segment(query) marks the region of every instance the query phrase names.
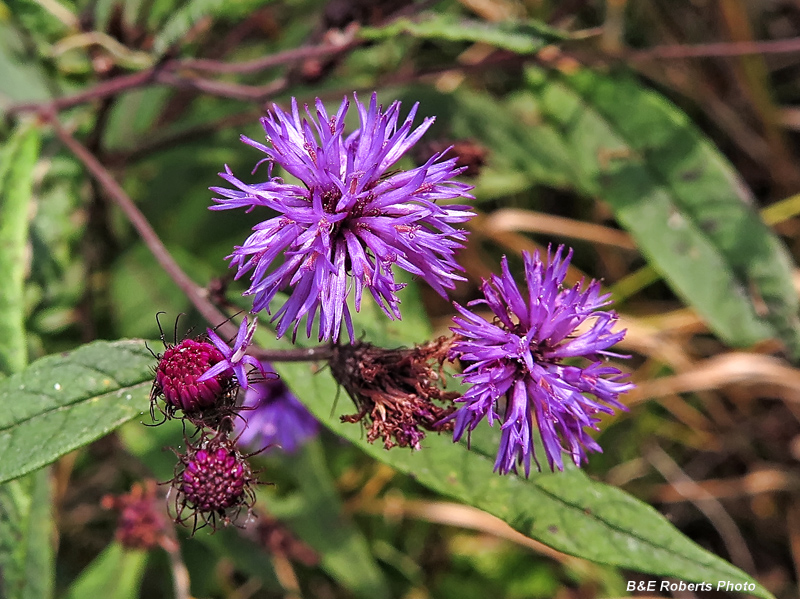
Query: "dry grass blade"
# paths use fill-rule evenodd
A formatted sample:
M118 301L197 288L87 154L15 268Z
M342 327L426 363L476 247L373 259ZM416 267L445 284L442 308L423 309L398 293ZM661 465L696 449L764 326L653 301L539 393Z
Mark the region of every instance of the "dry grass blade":
M743 352L733 352L712 357L696 364L688 371L642 383L628 395L629 405L650 399L681 393L704 391L712 390L735 384L758 385L770 385L787 401L800 402L800 370L788 366L781 360L772 356Z
M681 469L675 461L657 444L653 443L644 450L645 457L662 476L674 486L679 483L685 488L689 487L694 489L694 498L687 498L714 526L722 539L734 564L746 571L752 573L756 571L752 556L738 527L733 519L718 500L703 489Z
M630 236L625 232L600 225L528 210L507 208L498 210L487 217L484 223L485 228L488 235L499 232L519 231L557 235L620 248L627 250L636 250L636 246Z
M391 518L412 518L445 525L483 532L515 543L563 563L583 563L581 559L564 554L518 532L500 519L474 507L448 502L417 500L409 500L397 496L361 506L362 511L373 514L382 514Z
M685 344L670 331L654 326L643 319L626 315L619 315L618 327L627 331L625 339L618 346L625 351L634 351L662 363L667 364L674 369L680 371L692 368L694 362L687 352Z
M487 228L487 216L476 210L477 215L465 224L471 233L470 244L475 244L480 238L489 239L502 247L509 249L515 254L520 254L523 250L532 253L537 251L546 253L546 249L522 234L506 230L494 230ZM565 283L571 285L588 278L582 271L570 264L565 279Z
M657 490L654 499L659 502L666 503L674 503L686 501L696 501L711 496L718 499L727 499L745 496L752 496L765 493L800 490L800 477L790 472L774 468L770 468L749 473L742 477L721 479L711 479L689 484L678 480L663 486Z

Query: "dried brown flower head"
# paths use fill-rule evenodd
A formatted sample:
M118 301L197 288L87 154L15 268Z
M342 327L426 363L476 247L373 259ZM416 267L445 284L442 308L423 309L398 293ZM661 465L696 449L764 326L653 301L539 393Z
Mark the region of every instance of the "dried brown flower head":
M452 422L441 422L454 411L453 401L460 394L443 391L444 381L442 369L452 338L442 338L411 348L385 349L361 342L335 346L330 363L333 376L346 390L359 410L357 414L342 417L343 422L357 422L367 419L367 439L370 443L382 437L386 449L396 446L418 449L426 431L452 430Z

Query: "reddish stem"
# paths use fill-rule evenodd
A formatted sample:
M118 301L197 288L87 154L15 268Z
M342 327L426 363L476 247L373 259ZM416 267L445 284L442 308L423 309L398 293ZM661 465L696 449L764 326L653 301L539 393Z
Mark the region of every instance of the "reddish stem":
M158 262L179 287L208 322L214 324L223 323L218 327L223 336L234 337L237 332L237 327L209 301L206 290L193 282L177 263L166 248L146 218L110 173L90 151L65 130L55 115L50 115L50 120L58 137L64 144L83 164L91 175L100 185L112 201L120 208L137 231Z

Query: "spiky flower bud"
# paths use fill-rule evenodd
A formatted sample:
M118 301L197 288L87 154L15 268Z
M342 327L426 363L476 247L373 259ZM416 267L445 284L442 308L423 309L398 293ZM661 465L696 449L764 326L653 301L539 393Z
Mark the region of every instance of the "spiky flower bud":
M201 412L229 402L229 398L236 385L232 371L223 372L211 378L200 381L200 377L210 368L226 359L223 355L213 344L203 340L186 339L181 342L171 346L160 356L155 371L155 378L151 395L151 407L156 407L158 398L163 397L166 405L162 410L169 419L179 410L191 418Z
M255 480L245 458L236 449L233 442L218 434L214 436L204 435L197 443L188 446L186 453L178 456L180 461L172 484L177 493L175 501L176 513L176 522L184 524L191 520L193 531L198 529L198 522L202 522L201 527L207 525L215 527L220 519L223 525L227 525L238 516L242 508L252 506L255 498L250 484Z

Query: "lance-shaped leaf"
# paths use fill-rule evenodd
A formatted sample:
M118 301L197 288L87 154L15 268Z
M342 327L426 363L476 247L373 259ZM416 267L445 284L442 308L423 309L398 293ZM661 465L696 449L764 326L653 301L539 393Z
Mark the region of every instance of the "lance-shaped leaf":
M475 431L475 450L469 450L465 444L453 444L451 435L430 433L424 440L420 452L398 447L387 452L380 443L368 444L359 425L341 425L340 416L356 411L349 399L343 396L331 412L332 399L337 393L337 386L327 369L309 377L308 365L302 364L274 363L274 367L295 393L322 423L375 458L412 477L421 484L437 492L482 509L502 519L518 531L561 551L596 562L693 582L728 580L748 585L753 595L768 598L773 596L748 575L726 561L700 547L681 533L653 508L619 489L593 480L577 467L554 473L535 473L528 479L515 476L498 476L492 472L494 459L487 448L494 430ZM365 331L365 340L386 347L430 338L429 327L414 284L403 289L403 322L388 322L372 303L364 303L357 325ZM263 342L275 347L286 346L286 342L270 339L262 333Z
M0 381L0 455L0 482L15 478L49 463L69 452L101 437L125 422L144 413L148 409L154 359L140 339L114 342L99 341L83 346L72 352L47 356L35 362L23 371Z
M106 599L137 599L140 595L140 589L148 555L146 551L125 549L118 542L113 542L83 571L79 577L70 587L65 599L84 599L92 597L102 597Z
M0 373L5 374L22 370L27 362L27 349L24 324L25 316L24 285L34 167L38 159L39 133L33 125L20 125L6 142L0 154L0 278L4 283L0 288ZM43 470L0 486L0 595L9 599L47 599L53 595L53 523L49 471ZM6 410L10 409L15 398L0 398L0 404Z
M740 570L692 542L649 506L618 489L590 479L578 469L557 473L534 474L530 479L492 474L492 459L461 444L454 444L448 434L427 436L420 452L403 449L388 451L366 442L359 426L339 424L339 415L354 411L348 401L340 401L331 415L331 403L336 394L336 385L327 370L310 377L307 364L276 364L278 371L321 422L374 457L411 476L430 489L496 515L521 532L561 551L601 563L691 581L725 580L748 585L754 595L770 598L769 592ZM110 343L100 342L85 346L65 357L54 356L39 361L23 373L24 378L11 377L0 383L0 395L26 380L37 381L37 392L30 396L39 403L25 409L25 415L4 423L3 435L14 439L17 431L57 412L83 409L84 439L96 437L145 408L152 360L140 341ZM20 464L19 454L30 453L35 461L55 459L55 451L42 452L48 444L36 438L35 428L14 443L15 452L0 451L11 456L16 471L31 467L31 463ZM71 388L66 402L49 391L66 381ZM380 327L372 327L373 341L396 345L395 337L384 339ZM56 426L68 431L73 421L68 417ZM424 333L424 322L412 334ZM69 450L59 442L60 451ZM126 404L132 400L139 408ZM418 314L411 322L421 320Z
M7 599L47 599L53 596L54 577L53 572L53 526L51 496L51 483L48 469L44 469L0 486L0 597Z
M560 130L571 152L579 177L576 187L608 202L620 223L632 233L641 251L675 291L702 316L714 332L731 345L746 346L773 336L782 339L795 359L800 359L800 304L792 283L792 261L784 245L759 217L752 194L726 159L683 113L662 96L644 88L629 76L610 77L583 70L569 76L548 76L537 70L530 70L528 79L546 119Z
M448 14L430 14L419 20L403 18L396 19L384 27L364 27L357 33L360 38L370 40L390 39L395 41L398 36L410 36L422 39L472 43L479 42L521 54L531 54L537 52L550 42L568 39L569 35L536 20L489 23L472 19L459 18Z
M39 146L39 130L30 126L22 126L4 144L0 156L0 271L3 283L0 287L0 373L6 374L20 370L27 363L27 351L24 332L24 302L23 287L26 265L25 259L32 194L33 169L38 158Z

